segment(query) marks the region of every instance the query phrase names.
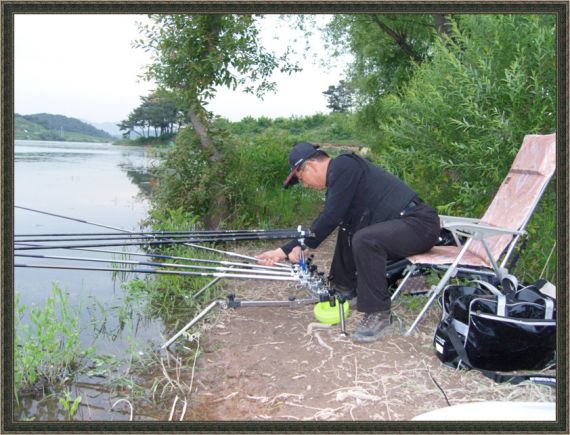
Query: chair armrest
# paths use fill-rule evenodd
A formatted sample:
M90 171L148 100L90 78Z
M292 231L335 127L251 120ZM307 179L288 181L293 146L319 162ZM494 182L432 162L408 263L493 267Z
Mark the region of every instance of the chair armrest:
M479 240L489 236L509 234L516 235L522 235L526 233L524 230L520 230L491 226L486 224L478 223L458 222L456 223L451 223L447 224L446 228L456 232L458 234L468 237L472 237Z
M440 215L440 224L442 228L447 228L448 223L449 224L460 223L477 223L481 220L477 218L460 217L443 215Z

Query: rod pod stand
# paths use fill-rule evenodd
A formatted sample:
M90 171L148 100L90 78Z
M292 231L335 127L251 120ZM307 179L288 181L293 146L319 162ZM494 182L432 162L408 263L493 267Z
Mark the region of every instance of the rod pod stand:
M272 307L287 306L291 307L296 306L314 303L320 300L312 295L310 298L299 299L292 297L285 301L272 300L264 301L256 301L254 300L246 301L235 299L235 294L228 294L226 299L215 300L196 316L163 345L162 344L161 349L166 349L188 329L196 324L200 320L206 316L211 310L218 306L225 308L263 307Z
M326 294L325 292L321 298L320 302L329 302L331 307L338 305L340 323L339 321L340 329L340 336L347 337L345 318L344 309L344 303L348 303L348 299L343 296L338 294L335 290L329 287Z
M337 296L338 305L339 309L340 327L340 335L344 337L348 337L348 333L346 331L345 317L344 310L344 303L348 303L348 301L342 296Z
M299 264L303 272L307 272L307 265L305 259L304 251L306 248L306 246L304 242L304 237L302 237L297 240L300 244L301 251L300 254L300 259ZM299 225L298 228L299 233L303 234L301 225Z
M346 330L343 304L347 302L344 297L336 295L334 290L328 289L320 294L319 297L312 295L308 298L298 299L292 296L287 300L279 300L257 301L253 300L247 301L239 300L235 298L235 294L229 294L225 300L215 300L164 344L160 349L166 349L188 329L194 325L206 315L210 311L217 306L224 308L268 307L272 307L287 306L292 307L302 305L311 304L317 302L328 302L333 306L338 302L340 321L340 334L345 337L348 336Z

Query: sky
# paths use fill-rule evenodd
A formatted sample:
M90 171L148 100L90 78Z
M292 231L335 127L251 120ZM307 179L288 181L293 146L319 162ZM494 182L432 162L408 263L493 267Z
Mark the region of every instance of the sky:
M131 42L141 37L135 23L148 21L146 15L22 15L15 15L14 34L14 62L15 112L19 114L47 113L63 115L97 123L116 122L127 118L128 114L140 104L140 97L148 94L156 85L140 78L151 58L144 50L132 48ZM208 106L216 114L234 121L250 116L284 117L328 113L324 91L343 77L343 61L337 66L321 67L313 59L324 50L319 36L315 35L309 42L312 52L307 59L298 58L304 71L288 76L277 72L273 77L278 84L278 93L267 94L263 100L241 92L220 89L216 98ZM291 37L295 36L285 24L271 17L263 28L262 37L265 45L271 50L280 52ZM300 32L297 36L302 48L306 41Z

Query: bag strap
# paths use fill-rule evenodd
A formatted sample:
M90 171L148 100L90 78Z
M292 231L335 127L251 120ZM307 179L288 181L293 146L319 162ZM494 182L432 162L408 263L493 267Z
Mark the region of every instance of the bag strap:
M474 280L470 281L477 284L485 288L497 297L497 310L496 314L502 317L506 317L506 297L503 293L490 283L480 280Z
M455 350L460 358L460 362L459 364L464 366L468 369L475 369L481 372L486 377L498 383L502 383L507 382L515 385L527 380L537 384L547 385L548 386L554 388L556 387L556 376L544 375L538 373L522 375L507 375L492 371L480 369L473 366L470 361L466 351L457 332L454 327L452 322L448 322L448 325L444 329L448 336Z

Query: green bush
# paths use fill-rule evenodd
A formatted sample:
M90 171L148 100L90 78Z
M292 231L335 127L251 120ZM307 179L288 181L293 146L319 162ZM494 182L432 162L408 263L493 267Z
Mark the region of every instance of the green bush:
M352 116L337 114L327 115L317 114L312 116L270 119L247 117L235 124L222 119L215 120L216 142L221 143L224 157L221 165L213 167L200 147L190 127L184 129L177 136L175 146L165 151L159 163L152 171L157 181L152 201L154 213L160 214L163 210L183 210L200 221L211 212L215 206L214 198L221 192L228 202L230 214L223 224L226 228L243 228L284 227L308 224L315 215L322 199L322 194L301 188L283 189L281 184L289 172L287 156L292 144L301 141L323 143L356 144ZM158 224L160 218L153 220Z
M354 145L368 141L368 136L363 135L362 131L355 125L355 115L350 114L332 113L327 115L320 113L300 117L294 116L287 118L281 117L274 119L263 117L256 119L249 116L238 122L231 122L220 118L216 120L216 125L227 130L241 139L251 139L261 135L279 138L288 138L293 142L304 141L322 143L329 143Z
M453 43L435 45L432 61L420 65L400 97L392 95L383 99L379 111L383 116L376 150L390 150L382 153L382 162L409 182L426 198L446 212L480 214L486 207L506 173L525 135L533 133L552 133L556 125L555 101L556 89L555 85L554 20L553 16L473 15L462 17L461 31L454 27Z
M313 192L300 188L283 189L282 184L289 172L289 167L287 163L287 156L291 146L297 140L285 135L278 137L267 135L261 135L248 141L240 141L228 149L225 160L224 175L224 185L232 214L229 219L235 227L262 227L279 228L306 224L315 213L321 195L317 192Z
M191 128L182 129L176 138L175 145L165 150L161 153L159 162L150 170L156 181L152 197L153 209L160 211L168 209L182 209L191 215L198 217L207 215L210 205L212 180L214 175L210 167L205 153L199 146L196 138Z
M436 43L431 61L419 66L400 96L392 95L385 97L375 109L382 117L375 149L380 154L379 161L414 187L422 197L444 214L480 216L485 210L505 176L526 134L554 133L556 125L555 34L554 17L549 15L462 15L460 28L455 25L452 39L446 44ZM552 187L542 201L540 209L529 226L531 237L526 256L535 261L527 262L530 273L538 277L555 239L555 201Z

